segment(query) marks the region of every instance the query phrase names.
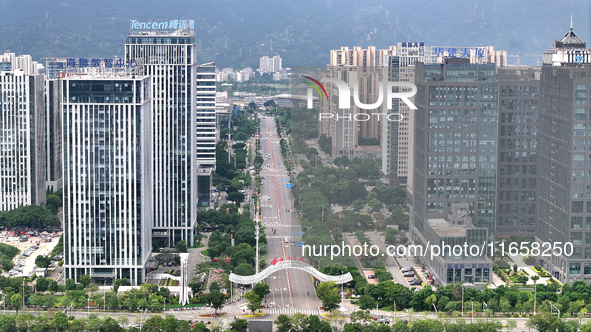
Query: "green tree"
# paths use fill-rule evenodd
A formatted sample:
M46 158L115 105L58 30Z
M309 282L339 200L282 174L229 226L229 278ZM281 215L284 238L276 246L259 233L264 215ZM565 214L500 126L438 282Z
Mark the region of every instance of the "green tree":
M230 323L230 331L237 332L247 332L248 330L248 321L243 319L237 319Z
M195 324L193 327L192 332L210 332L210 330L204 323L200 322L196 323Z
M51 261L51 257L42 255L40 255L35 258L35 265L40 268L46 268L50 265Z
M17 316L18 315L18 311L22 306L23 299L21 295L19 294L14 294L10 299L10 301L12 305L16 311Z
M257 293L253 291L249 291L244 294L244 297L249 301L247 306L250 311L254 314L260 307L262 303L262 300Z
M58 290L58 285L56 281L54 280L50 280L48 286L48 291L53 292L57 292Z
M270 294L270 288L268 284L262 283L258 283L252 288L252 292L253 290L262 300L266 295Z
M218 291L213 291L208 294L206 298L206 302L210 303L212 306L216 311L222 308L225 301L225 297L224 294L223 294Z
M413 323L410 331L413 332L423 332L427 331L432 332L442 332L444 331L444 327L443 325L440 321L436 320L429 319L425 319L423 320L419 320Z
M508 319L510 320L507 320L507 325L509 328L511 332L512 332L514 328L517 328L517 321L512 319Z
M0 314L0 331L7 332L17 332L16 320L15 319L17 315L19 314L15 315L2 314L1 316Z
M291 332L294 327L291 321L290 317L284 314L280 314L276 319L274 322L277 326L277 331L280 332Z
M333 281L329 281L327 282L321 282L316 290L317 297L322 301L324 311L330 311L334 310L338 308L341 301L341 298L337 284Z
M75 332L81 332L85 330L86 330L86 320L82 318L75 318L77 319L73 319L70 323L70 331Z
M163 332L174 332L176 331L178 326L178 322L176 318L172 315L167 315L166 318L162 320L161 327Z
M376 301L371 295L365 294L359 298L359 299L358 303L361 309L372 309L376 307Z
M203 286L203 285L201 282L195 281L188 284L188 285L191 289L193 293L193 297L194 296L200 292Z
M163 319L161 316L155 315L145 321L145 322L142 326L141 332L160 332L162 331L161 327Z
M252 275L253 273L251 266L247 263L242 263L235 268L234 271L235 274L245 276Z
M67 278L65 282L65 289L68 290L76 290L76 284L74 280L70 278Z
M188 249L188 247L186 241L182 240L176 242L175 247L176 250L182 253L186 253Z
M44 292L48 289L49 285L49 280L45 278L41 277L37 279L35 287L37 292Z
M32 324L34 320L34 316L30 314L21 314L15 317L15 319L16 327L18 331L27 331Z
M64 331L68 329L69 322L68 318L65 314L61 312L56 312L51 322L51 328L52 328L56 331Z

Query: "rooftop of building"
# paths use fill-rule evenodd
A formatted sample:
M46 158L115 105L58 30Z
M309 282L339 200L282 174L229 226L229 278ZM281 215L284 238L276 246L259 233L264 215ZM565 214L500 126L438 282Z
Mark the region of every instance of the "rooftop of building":
M466 226L451 225L448 221L442 218L436 218L434 219L428 219L428 223L437 234L442 237L466 237Z
M561 40L555 40L554 44L555 48L562 49L570 49L568 48L575 49L586 48L586 43L580 39L580 38L574 31L572 25L572 21L570 29Z

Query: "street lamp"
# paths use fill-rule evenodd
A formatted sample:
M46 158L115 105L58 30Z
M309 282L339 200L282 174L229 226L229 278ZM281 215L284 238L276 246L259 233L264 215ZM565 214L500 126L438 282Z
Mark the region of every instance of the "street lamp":
M4 315L6 312L6 301L5 303L6 294L3 295L4 310Z
M485 308L486 308L488 307L486 303L486 302L483 301L483 315L486 316L485 312ZM488 322L488 318L487 316L487 320Z
M435 303L432 304L435 310L436 314L437 317L438 313Z
M166 296L164 299L163 314L165 314L165 310L166 300Z
M393 302L394 306L394 319L396 319L396 302L395 301Z
M89 317L90 309L90 293L88 296L88 300L87 304L88 308L87 311L88 309L88 315Z
M471 314L472 318L471 316L471 321L473 324L474 310L474 304L472 299L471 301L472 312Z

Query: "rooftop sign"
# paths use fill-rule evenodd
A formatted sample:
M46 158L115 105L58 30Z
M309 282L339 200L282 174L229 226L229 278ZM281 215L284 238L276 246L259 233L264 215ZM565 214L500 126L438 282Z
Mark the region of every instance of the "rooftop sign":
M130 30L135 31L153 31L166 32L176 30L188 30L186 29L194 30L194 20L183 19L183 20L174 19L172 20L143 21L137 20L130 20Z

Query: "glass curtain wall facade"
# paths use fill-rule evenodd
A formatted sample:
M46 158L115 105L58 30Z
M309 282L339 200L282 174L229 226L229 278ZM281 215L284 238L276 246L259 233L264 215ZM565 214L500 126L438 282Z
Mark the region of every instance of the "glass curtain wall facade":
M27 75L23 70L18 69L11 71L0 71L0 211L10 210L26 205L45 205L46 193L45 183L46 179L45 113L44 80L42 75Z
M76 77L62 80L62 94L64 147L64 269L66 278L71 278L78 282L81 275L89 275L95 283L110 285L117 278L128 278L132 286L145 282L145 267L151 251L151 227L153 215L152 182L152 139L150 99L151 95L150 77L124 78L104 78L87 79Z
M189 246L193 245L197 216L198 196L197 192L196 131L197 126L196 115L196 59L197 53L193 29L180 29L166 32L132 30L126 39L125 56L127 61L134 59L138 62L137 73L151 76L153 85L151 103L153 116L154 152L153 166L154 174L154 199L153 240L163 247L171 247L183 239Z
M475 227L487 229L489 241L494 239L497 163L498 101L498 83L495 79L495 65L483 64L470 64L464 59L448 59L442 64L429 64L417 63L416 74L416 83L418 91L416 96L415 127L414 181L410 229L412 241L421 241L425 223L432 218L444 218L449 213L452 203L468 203L468 215Z

